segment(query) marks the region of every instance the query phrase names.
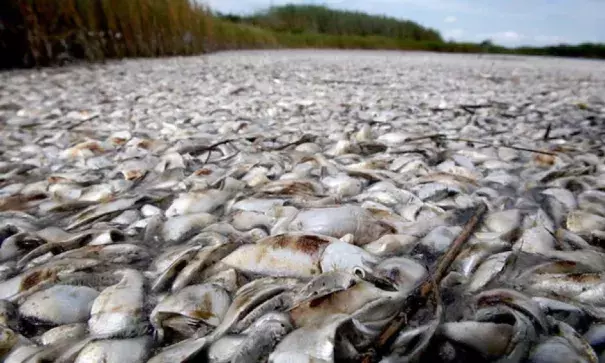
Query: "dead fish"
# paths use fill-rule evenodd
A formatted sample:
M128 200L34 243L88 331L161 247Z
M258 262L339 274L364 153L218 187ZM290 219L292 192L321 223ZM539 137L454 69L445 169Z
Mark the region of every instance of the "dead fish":
M10 302L6 300L0 300L0 326L8 327L12 326L16 323L17 313L17 306Z
M351 197L357 195L361 192L364 185L363 181L357 178L353 178L344 173L340 173L333 176L327 176L321 179L322 184L326 186L330 192L338 195L341 197Z
M146 336L126 339L116 339L98 340L89 343L80 351L75 360L75 363L96 362L117 363L121 362L138 363L146 362L150 354L150 349L152 345L152 341L150 337Z
M222 288L213 284L189 285L173 295L169 295L158 304L153 310L150 315L150 322L155 327L156 336L159 341L163 340L164 333L163 332L162 321L168 318L177 316L182 318L190 325L194 325L197 321L201 321L212 326L218 326L230 305L231 299L228 293Z
M24 344L18 346L13 350L8 353L4 358L3 362L8 363L20 363L26 361L31 358L44 351L44 347L39 347L33 344Z
M188 285L200 273L206 268L221 260L238 248L242 244L235 242L233 243L227 243L215 246L209 246L201 249L189 260L187 264L178 274L172 284L172 291L176 292Z
M93 235L89 233L84 233L82 234L78 234L66 236L67 239L56 241L51 240L46 243L42 243L27 253L20 259L18 260L17 265L20 268L24 267L27 263L36 258L54 250L63 251L69 249L73 249L81 247L91 242L93 237Z
M157 292L164 290L168 285L172 283L174 279L197 253L202 247L200 246L190 246L186 245L167 250L153 261L149 275L154 278L151 288L152 291Z
M385 181L380 181L368 187L367 190L355 197L356 200L361 202L366 201L373 201L389 207L396 207L410 203L414 201L419 201L418 197L413 193L404 189L401 189L391 182Z
M566 296L583 303L601 305L605 302L603 297L603 293L605 290L605 285L603 282L603 276L596 274L583 274L575 276L571 274L570 275L560 276L559 285L563 283L567 280L570 284L569 288L562 290L561 295Z
M465 278L469 278L484 259L496 253L508 250L510 246L508 243L498 239L487 241L482 241L468 245L460 251L454 262L454 266L453 269L460 272Z
M601 354L603 350L603 346L604 340L603 342L604 326L600 323L596 323L588 329L588 331L583 335L584 339L588 342L595 352Z
M215 222L216 222L216 216L208 213L197 213L195 214L191 214L172 217L167 219L160 228L159 233L164 241L169 244L178 244L200 232L205 227Z
M491 213L487 215L484 221L484 225L491 231L496 232L500 234L500 238L507 240L513 237L518 228L520 228L522 219L522 215L518 209L510 209L508 210Z
M91 315L88 324L91 334L108 337L123 337L136 336L146 329L146 324L143 310L145 305L144 276L139 272L132 269L125 269L114 272L122 278L117 284L106 288L100 293L94 301L90 313Z
M334 270L345 271L352 273L358 268L370 271L374 269L372 268L378 263L379 259L369 253L360 247L341 240L336 240L327 245L321 254L320 262L319 262L322 272L334 271Z
M543 254L548 257L553 258L573 269L568 272L599 272L605 270L605 253L597 251L584 249L586 250L563 251L553 250Z
M5 238L0 246L0 261L8 261L16 258L31 251L44 244L45 241L41 238L26 232L21 233L17 233Z
M337 270L326 272L312 279L296 293L295 304L298 304L313 299L320 298L335 292L345 290L351 287L355 284L359 282L359 280L354 274Z
M7 358L12 356L15 362L17 360L15 356L19 355L18 350L23 347L34 347L33 343L26 338L15 332L11 329L7 327L0 325L0 357L5 363ZM35 349L27 349L31 351Z
M293 291L299 284L298 280L290 278L276 278L270 277L268 278L261 278L250 282L236 291L235 296L220 325L212 333L213 340L216 340L232 329L242 320L248 315L251 314L258 317L258 311L263 311L262 305L270 301L270 299L288 291Z
M238 273L235 269L229 268L225 265L219 262L212 267L204 271L210 273L210 277L202 279L206 283L210 283L215 284L221 287L231 294L233 293L244 284L248 281L242 274ZM214 271L210 271L213 269L214 267Z
M83 286L55 285L47 289L37 292L27 297L24 302L19 307L19 314L23 317L54 325L59 325L86 322L88 320L93 302L99 294L99 292L89 287Z
M583 192L578 195L578 208L586 212L599 215L605 218L605 193L600 190L588 190Z
M63 259L62 260L52 261L47 263L30 269L10 279L0 283L0 299L18 300L19 298L32 293L43 287L48 287L48 283L56 280L59 273L74 272L83 269L94 267L100 263L97 259Z
M98 245L94 245L83 247L73 250L64 252L55 256L56 259L69 258L96 258L102 261L119 264L129 264L147 259L149 257L149 253L143 248L137 245L124 243L125 244Z
M343 314L331 316L320 325L311 325L296 329L281 340L269 357L268 362L272 363L301 362L331 362L349 359L359 359L359 354L349 342L345 340L334 339L343 331L347 331L352 332L354 328L350 316Z
M118 225L127 226L132 224L141 219L141 215L139 211L137 210L128 210L123 212L119 215L111 220L110 223L114 225Z
M438 226L431 230L427 235L420 239L419 243L427 247L432 251L440 252L444 252L459 234L462 228L458 226Z
M273 222L272 218L263 213L259 212L249 211L237 211L231 216L232 220L231 223L235 229L244 231L259 227L267 230L271 229Z
M432 322L427 323L418 327L410 328L404 330L398 333L393 343L392 348L388 355L382 358L381 362L387 363L403 361L406 362L414 359L418 359L422 352L423 347L426 348L426 337L431 335L432 331L434 331L434 323Z
M591 318L588 312L580 306L573 304L571 300L563 301L539 296L535 296L531 298L537 302L544 312L548 316L563 322L577 329L582 329L589 324Z
M468 284L468 290L471 292L475 292L481 289L486 285L497 275L502 271L511 253L509 252L501 252L493 255L484 260L477 268L473 274Z
M376 288L373 284L363 281L361 281L347 289L334 292L298 305L290 310L290 315L296 327L300 327L308 325L316 325L326 320L329 316L340 314L352 314L359 310L367 304L382 297L395 294Z
M509 322L512 326L512 335L506 350L506 355L501 358L517 362L526 358L532 347L538 340L538 335L539 327L533 324L536 322L522 313L508 307L500 305L490 307L477 310L473 317L479 322L488 322L497 323L499 320Z
M125 210L136 207L137 204L146 202L150 199L147 197L134 197L132 198L123 198L90 207L72 217L66 228L67 231L77 228L117 212L122 212Z
M448 339L471 348L481 353L481 355L487 359L496 359L507 354L509 343L514 333L513 326L506 324L500 324L488 322L463 321L459 322L450 322L443 324L440 328L439 333Z
M551 324L555 329L560 337L561 336L567 340L572 348L574 348L587 362L597 363L599 359L598 358L595 352L586 339L581 335L572 327L563 321L559 321L551 317L549 320Z
M274 276L310 277L321 273L319 264L322 253L329 243L338 240L331 237L312 234L298 233L289 233L269 236L258 241L254 244L241 246L221 260L228 265L246 272Z
M280 320L267 319L256 325L247 332L247 337L242 343L238 345L235 352L230 362L237 363L241 363L262 361L268 358L269 355L282 338L288 334L292 330L292 326L287 322Z
M573 348L567 340L562 337L555 336L549 338L545 341L537 346L532 352L528 360L529 362L536 363L543 363L550 362L548 363L567 362L590 362L582 357L582 355Z
M231 332L236 333L240 332L245 333L266 316L273 314L278 314L281 312L287 311L295 305L295 293L290 290L286 290L269 298L252 309L235 324L230 329Z
M376 240L363 246L364 249L374 255L380 257L385 257L407 253L411 252L419 240L417 236L402 234L385 234Z
M271 210L275 207L279 207L284 205L286 199L278 199L280 198L272 199L246 198L236 202L231 206L230 211L234 211L257 212L266 214L270 210Z
M521 293L511 289L506 289L500 288L484 291L475 296L474 299L478 307L488 305L501 304L516 309L525 314L535 322L537 326L542 331L548 331L548 327L549 325L543 312L537 303Z
M205 348L210 345L209 340L205 337L200 338L195 337L187 339L166 347L154 353L154 354L146 363L166 363L183 362L195 355Z
M259 192L269 195L319 195L324 194L324 189L321 184L310 179L293 179L280 180L271 181L262 186L259 190Z
M570 231L581 234L580 235L593 232L594 231L601 231L605 230L605 217L593 214L579 210L576 210L569 213L567 217L566 224L567 227Z
M513 249L516 250L532 253L547 253L550 251L555 249L556 241L554 235L542 226L538 226L525 230L517 242L513 245Z
M392 228L378 220L369 213L364 208L348 205L341 207L318 208L300 211L283 230L279 229L272 231L272 234L286 231L295 232L301 232L324 235L333 237L340 238L347 234L353 234L355 244L362 245L378 239L382 234L394 232Z
M226 335L214 342L208 349L208 358L209 362L214 363L229 363L240 345L246 340L247 336L245 335Z
M376 274L394 283L402 294L405 294L411 291L428 273L428 271L426 267L420 263L410 258L404 257L394 257L383 260L373 269Z
M184 193L180 194L168 208L166 211L166 217L172 217L180 215L202 213L211 213L216 209L224 204L231 197L230 193L223 191L214 189L210 189L202 192Z
M71 324L61 325L46 331L46 332L41 335L39 340L42 345L51 345L62 342L67 342L76 341L81 339L85 337L88 332L87 323L73 323Z

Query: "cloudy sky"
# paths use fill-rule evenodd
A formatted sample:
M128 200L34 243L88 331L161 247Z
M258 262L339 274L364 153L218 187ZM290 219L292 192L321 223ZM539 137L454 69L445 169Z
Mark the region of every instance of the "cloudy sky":
M413 20L423 25L438 29L444 38L462 41L479 41L490 39L496 43L509 46L524 45L540 45L561 43L600 42L605 43L605 0L201 0L220 12L247 13L266 8L272 4L297 3L326 5L335 8L355 10Z

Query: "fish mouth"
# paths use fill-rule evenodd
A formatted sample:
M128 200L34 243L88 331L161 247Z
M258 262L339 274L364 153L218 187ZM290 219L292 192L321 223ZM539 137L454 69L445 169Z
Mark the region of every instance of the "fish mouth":
M355 276L364 281L368 282L372 284L380 289L391 292L395 292L399 290L396 284L388 278L380 276L374 273L368 269L360 266L355 266L352 271Z

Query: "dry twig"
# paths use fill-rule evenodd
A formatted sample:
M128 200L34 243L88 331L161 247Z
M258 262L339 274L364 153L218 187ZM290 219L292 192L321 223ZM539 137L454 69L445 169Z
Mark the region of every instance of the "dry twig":
M308 134L304 134L304 135L299 138L299 139L289 143L282 145L270 148L267 148L268 150L273 151L280 151L292 146L296 146L304 143L311 142L315 141L316 137L312 135Z
M530 152L541 154L556 156L557 154L553 152L522 147L504 144L498 145L488 142L483 141L464 138L447 137L446 135L442 134L432 134L428 135L406 139L406 142L411 142L427 140L428 139L436 141L450 141L465 142L474 144L478 144L496 147L496 146L501 147Z
M201 151L198 152L202 153L207 151L208 153L207 157L202 165L206 165L209 160L211 154L214 149L219 146L225 144L230 143L234 141L237 141L237 139L226 139L221 141L220 141L210 145L199 150Z
M408 317L413 315L422 307L426 305L431 294L438 296L435 292L440 282L461 250L464 244L469 238L481 220L484 214L487 210L487 206L482 203L478 207L474 214L466 224L464 228L458 236L452 243L446 252L431 269L427 277L420 283L415 288L406 299L402 306L402 310L386 327L379 336L376 345L376 349L379 356L388 351L397 334L408 320Z
M557 154L553 152L546 151L540 150L509 145L504 144L500 145L495 145L492 143L482 141L463 138L451 138L445 137L441 140L453 141L466 142L475 144L479 144L491 146L496 147L496 146L513 149L521 151L526 151L541 154L556 156Z

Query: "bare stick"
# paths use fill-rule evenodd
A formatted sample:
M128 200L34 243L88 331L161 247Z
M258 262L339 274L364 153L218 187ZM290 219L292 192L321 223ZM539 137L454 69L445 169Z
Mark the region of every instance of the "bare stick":
M208 151L208 154L203 164L201 165L205 165L209 161L212 151L217 147L224 144L230 143L237 140L235 139L226 139L210 145L200 150L199 153L203 152Z
M429 297L434 289L438 289L438 285L463 247L464 243L468 240L480 221L487 209L486 205L482 202L478 207L474 214L467 223L459 235L452 243L446 252L433 267L427 277L420 283L416 287L406 299L402 307L402 311L389 323L379 336L377 342L377 349L379 354L383 353L388 350L397 334L406 323L409 316L414 314L418 310L427 303Z
M534 149L515 146L503 144L501 145L495 145L492 143L476 140L461 138L451 138L445 137L441 140L454 141L467 142L485 145L492 146L496 146L513 149L521 151L526 151L541 154L556 156L557 154L553 152L546 151Z
M551 130L552 125L553 124L549 123L546 129L545 133L543 137L543 141L547 141L549 139L549 135Z
M441 134L437 133L439 134L431 134L417 137L405 139L405 142L412 142L424 140L429 139L441 139L445 137L445 135Z
M496 147L496 146L513 149L521 151L526 151L541 154L556 156L557 154L553 152L521 147L503 144L501 145L494 145L493 143L477 140L462 138L458 138L448 137L443 134L430 134L428 135L411 138L404 140L407 142L423 141L428 139L433 140L439 140L452 141L467 142L471 143L491 146Z
M76 128L89 121L99 118L99 115L94 115L94 116L81 120L73 124L69 125L65 127L67 130L71 130Z
M300 138L292 142L279 146L277 146L272 148L268 148L268 150L275 151L280 151L292 146L296 146L307 142L312 142L315 140L315 136L307 134L305 134Z

